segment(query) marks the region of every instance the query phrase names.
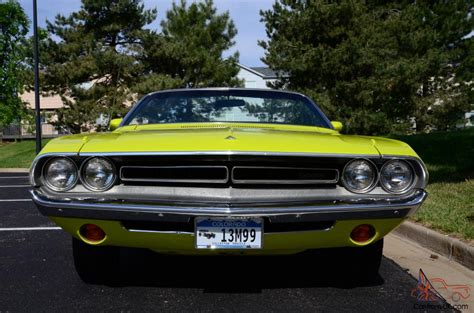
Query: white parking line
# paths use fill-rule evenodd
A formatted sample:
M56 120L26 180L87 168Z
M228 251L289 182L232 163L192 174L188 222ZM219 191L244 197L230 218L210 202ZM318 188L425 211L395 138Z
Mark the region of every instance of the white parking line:
M32 201L32 199L0 199L0 202L21 202Z
M61 230L61 228L59 227L18 227L14 228L0 228L0 231L26 231L51 230Z
M0 188L7 188L22 187L30 187L30 185L0 185Z

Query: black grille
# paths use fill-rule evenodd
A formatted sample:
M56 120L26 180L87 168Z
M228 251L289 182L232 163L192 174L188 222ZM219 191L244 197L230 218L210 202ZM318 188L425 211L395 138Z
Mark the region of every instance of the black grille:
M287 186L291 188L304 185L316 187L321 186L328 187L335 186L339 180L339 173L347 161L343 158L286 157L226 155L158 156L125 156L113 157L116 167L120 169L120 177L122 182L127 185L180 185L193 186L209 184L215 186L228 187L234 185L238 187L268 187L272 185L277 188Z
M152 167L142 166L123 166L121 169L121 177L122 181L162 182L181 183L226 183L228 180L228 169L224 166L156 166Z
M330 184L338 182L338 171L334 169L304 168L284 167L251 167L237 166L232 169L232 182L238 184Z

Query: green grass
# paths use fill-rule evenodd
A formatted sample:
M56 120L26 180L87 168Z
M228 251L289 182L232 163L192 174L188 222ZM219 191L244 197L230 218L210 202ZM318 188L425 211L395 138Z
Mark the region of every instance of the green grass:
M420 156L427 166L430 176L430 181L428 187L429 197L418 212L412 218L414 220L432 228L445 232L470 241L474 240L474 129L467 130L397 137L399 139L409 144Z
M30 165L36 154L35 151L35 140L21 140L23 141L11 142L0 142L0 168L28 168ZM43 147L47 142L49 140L43 140Z

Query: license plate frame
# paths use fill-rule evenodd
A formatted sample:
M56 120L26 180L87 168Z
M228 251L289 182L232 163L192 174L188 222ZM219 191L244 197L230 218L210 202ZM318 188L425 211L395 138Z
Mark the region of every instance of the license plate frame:
M195 248L201 250L215 250L219 249L226 250L258 250L263 248L264 221L263 218L255 217L196 217L194 221ZM235 242L238 237L244 239L246 233L249 239L245 242ZM255 241L251 242L252 236L252 230L255 230ZM221 229L225 229L224 233ZM233 230L234 234L229 230Z

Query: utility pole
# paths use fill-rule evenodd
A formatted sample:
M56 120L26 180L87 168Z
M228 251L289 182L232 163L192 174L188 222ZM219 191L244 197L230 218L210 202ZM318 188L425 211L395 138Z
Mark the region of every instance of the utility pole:
M41 139L41 135L42 131L41 126L40 107L39 86L39 62L38 49L39 41L38 37L37 14L37 0L33 0L33 16L34 38L34 84L35 100L36 134L36 154L38 154L42 148Z

